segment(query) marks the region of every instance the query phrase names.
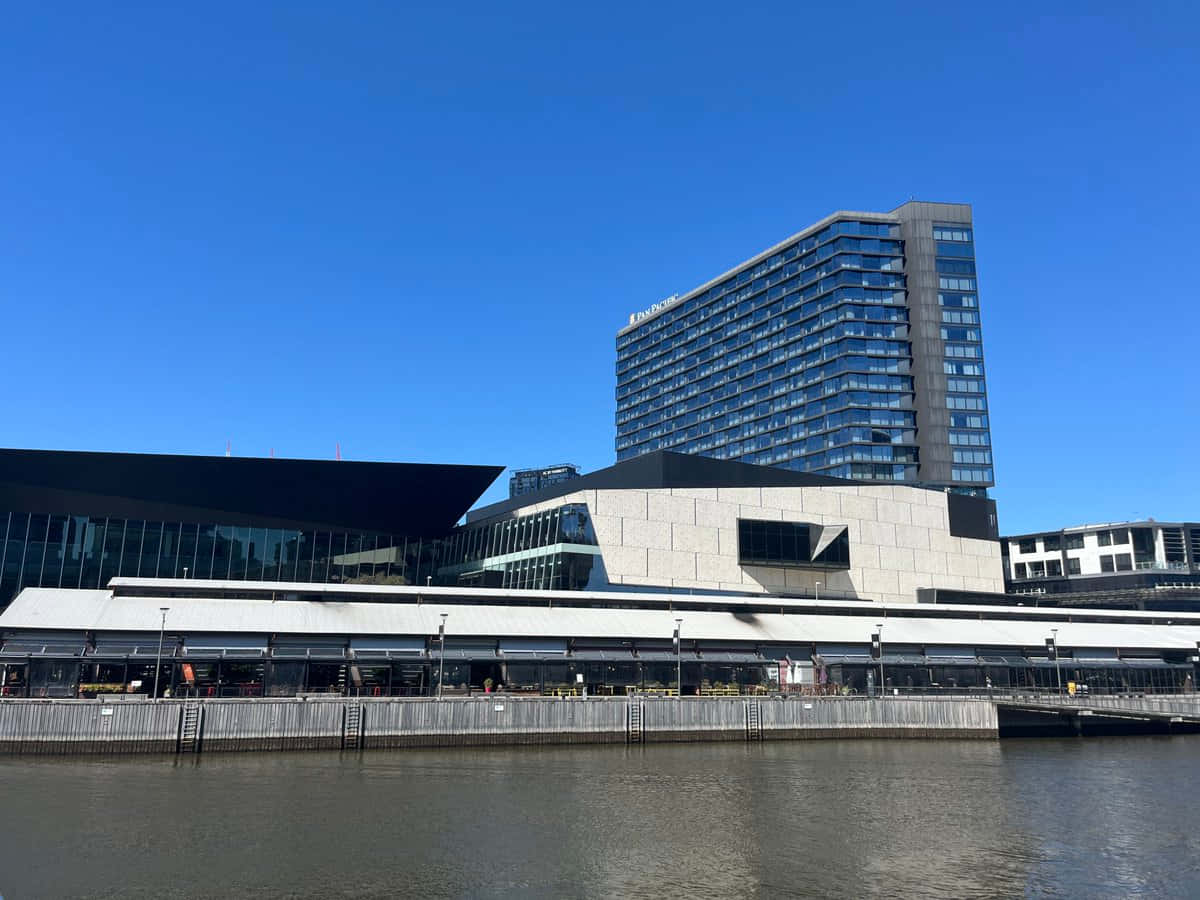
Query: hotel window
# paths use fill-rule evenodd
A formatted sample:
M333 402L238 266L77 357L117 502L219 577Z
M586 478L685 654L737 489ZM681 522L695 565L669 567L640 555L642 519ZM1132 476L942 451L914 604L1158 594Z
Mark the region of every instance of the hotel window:
M1041 561L1031 561L1028 565L1031 577L1045 577L1045 564Z
M1048 535L1043 538L1043 546L1045 551L1059 551L1061 548L1061 535Z
M1067 561L1068 567L1067 569L1068 575L1077 575L1081 574L1081 566L1080 559L1076 557L1069 557Z
M1021 539L1018 544L1019 548L1019 552L1023 554L1036 552L1036 539L1031 538L1029 539Z
M1115 571L1113 557L1112 555L1104 555L1100 557L1101 572L1111 572Z
M933 230L934 239L941 241L950 241L963 242L972 240L972 230L964 226L935 226Z
M1115 562L1117 571L1132 571L1132 558L1131 554L1117 554L1115 557Z
M1116 529L1111 532L1112 542L1115 545L1124 545L1130 543L1129 530L1127 529Z
M1018 579L1025 579L1027 576L1027 568L1025 563L1017 563L1014 565L1015 577Z
M1082 533L1074 533L1065 535L1065 548L1069 550L1074 549L1082 549L1084 546L1084 537Z
M1053 577L1058 577L1062 575L1062 568L1060 560L1047 560L1046 567L1047 575Z
M1112 532L1108 531L1102 531L1097 533L1097 541L1099 546L1109 546L1113 543L1112 536Z

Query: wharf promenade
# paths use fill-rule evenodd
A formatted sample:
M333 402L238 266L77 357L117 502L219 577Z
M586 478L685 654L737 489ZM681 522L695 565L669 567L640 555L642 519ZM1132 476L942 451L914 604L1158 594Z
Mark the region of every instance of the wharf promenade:
M74 700L0 699L0 754L102 754L135 753L191 754L220 751L348 750L495 745L594 743L641 744L664 742L873 738L996 739L1007 734L1083 734L1200 731L1200 697L1194 694L1162 697L953 696L825 697L786 695L723 697L660 697L639 695L585 699L493 694L451 698L388 698L312 697L269 699Z

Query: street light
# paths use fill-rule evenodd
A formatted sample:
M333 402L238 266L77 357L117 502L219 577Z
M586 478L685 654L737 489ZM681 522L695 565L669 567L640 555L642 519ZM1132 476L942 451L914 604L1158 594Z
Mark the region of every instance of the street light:
M439 640L440 644L439 663L439 672L438 697L442 698L444 675L444 657L445 637L446 621L449 614L444 612L440 614L441 616L441 622L439 626Z
M1051 648L1054 658L1056 670L1056 680L1059 697L1061 701L1062 693L1061 668L1060 669L1059 654L1057 648L1057 638L1058 628L1051 628L1052 636L1050 640Z
M815 581L815 600L819 602L819 590L822 583L821 581Z
M676 627L674 633L674 641L677 658L677 697L682 697L681 674L681 628L682 618L675 618Z
M884 697L884 664L882 640L882 623L877 623L876 625L879 648L879 656L880 678L879 684L880 690L880 696Z
M160 609L161 616L160 631L156 660L154 690L154 698L158 698L159 679L161 664L162 647L165 629L165 617L170 608L162 607Z

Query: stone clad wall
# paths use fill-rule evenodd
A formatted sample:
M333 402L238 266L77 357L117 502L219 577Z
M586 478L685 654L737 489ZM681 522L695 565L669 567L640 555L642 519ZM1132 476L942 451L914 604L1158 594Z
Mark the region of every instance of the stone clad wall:
M916 589L926 587L1002 593L1004 588L999 541L955 537L950 534L946 493L906 486L866 485L858 486L605 490L583 491L520 510L524 514L570 502L588 504L609 581L616 584L741 591L814 593L816 580L821 582L821 595L895 602L916 602ZM824 525L846 525L849 533L851 568L847 571L824 571L793 568L739 566L737 559L737 518L792 520Z

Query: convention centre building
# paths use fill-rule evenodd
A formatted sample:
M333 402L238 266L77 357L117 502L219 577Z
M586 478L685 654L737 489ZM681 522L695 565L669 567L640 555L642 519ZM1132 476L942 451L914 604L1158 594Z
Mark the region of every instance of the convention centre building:
M1188 689L1193 685L1200 615L1001 606L1005 577L992 500L908 485L865 484L812 473L658 451L468 512L501 467L452 466L6 451L0 456L5 590L18 596L0 616L0 690L5 696L64 697L119 692L207 696L288 696L312 691L385 696L485 690L550 693L652 691L710 694L768 691L955 691L1086 683L1095 691Z

